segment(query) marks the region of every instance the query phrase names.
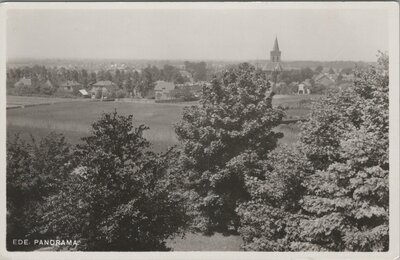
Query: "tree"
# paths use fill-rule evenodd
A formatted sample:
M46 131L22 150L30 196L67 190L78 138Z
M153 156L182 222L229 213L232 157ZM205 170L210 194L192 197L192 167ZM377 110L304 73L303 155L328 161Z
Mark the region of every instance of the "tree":
M323 71L323 67L320 65L315 68L315 73L318 74L322 72Z
M241 226L239 230L245 241L244 249L253 250L294 251L383 251L388 250L389 240L389 203L388 176L389 172L388 151L388 111L388 56L381 54L378 60L379 66L357 72L353 88L347 88L336 93L331 93L314 104L309 120L303 124L299 142L295 148L279 153L275 151L279 156L270 156L264 167L264 179L248 179L246 184L251 192L251 200L240 205L238 212L241 218Z
M254 67L244 63L224 74L219 78L214 79L211 86L204 86L200 106L185 107L182 120L176 127L176 132L182 144L181 166L183 185L188 192L192 212L195 218L194 227L206 232L236 230L238 221L235 209L240 201L247 199L248 193L244 185L244 179L247 174L256 174L242 171L242 165L251 164L260 157L265 157L276 145L277 141L282 135L271 130L279 124L284 114L282 110L273 108L271 103L273 94L270 93L270 86L263 73L257 73Z
M122 71L118 69L117 70L116 68L115 73L112 78L112 81L117 85L119 89L123 88L124 71L122 69Z
M305 191L302 181L310 172L310 166L303 154L290 147L283 146L274 150L268 157L259 161L259 165L255 170L252 165L246 167L246 171L262 171L258 176L246 177L246 186L250 193L250 200L240 204L236 210L240 218L240 225L239 232L244 242L243 249L247 251L291 251L290 247L291 237L288 236L293 232L292 237L296 232L295 220L299 217L300 206L299 199L304 195Z
M82 83L82 85L86 88L88 86L89 82L89 75L87 71L88 70L82 69L81 70L79 75L79 79L78 82Z
M346 90L346 95L352 97L347 109L341 113L341 117L332 122L336 127L321 125L318 129L324 131L338 127L334 139L330 138L336 150L319 151L319 155L324 153L330 164L322 165L310 159L311 163L321 168L306 179L307 196L303 197L302 208L307 216L300 221L299 229L304 240L301 246L320 247L327 250L382 251L388 250L389 206L388 176L389 172L388 149L389 145L388 134L389 127L388 68L388 56L381 54L378 61L380 67L372 68L357 72L354 84L354 89ZM339 110L335 103L330 103L329 108ZM325 224L326 228L316 227L318 222ZM301 138L309 140L307 134ZM312 117L309 123L314 125ZM306 125L304 129L309 129Z
M176 88L170 92L170 96L177 99L181 99L185 101L194 101L199 99L197 98L196 98L193 92L190 88L189 86L182 86L184 87Z
M204 62L193 62L185 61L184 64L187 71L188 71L192 74L195 81L205 81L207 78L207 64Z
M95 72L91 72L89 77L89 81L88 85L92 84L97 82L97 76Z
M42 220L43 204L46 199L58 191L58 187L67 180L69 171L72 169L68 163L71 157L70 147L65 141L64 136L52 133L38 142L33 137L31 142L23 141L18 135L7 143L7 250L14 250L12 239L19 238L21 239L38 238L45 236L46 234L41 233L39 227L43 224Z
M302 82L303 81L307 79L311 79L313 76L313 71L308 67L304 68L303 68L300 70Z
M144 69L141 74L141 80L139 85L137 86L139 87L138 89L142 96L146 96L149 93L154 90L155 84L156 78L157 80L157 75L159 72L157 68L155 67L151 67L149 66Z
M143 136L143 132L148 128L143 125L134 128L132 121L132 116L121 116L115 113L103 114L101 118L92 125L92 132L90 136L83 138L83 144L77 145L72 163L74 169L68 182L60 188L60 192L47 200L44 219L46 224L43 228L51 234L62 235L69 238L80 238L83 242L79 249L92 251L167 250L165 243L166 239L180 232L186 221L182 196L172 191L169 179L169 164L174 161L175 152L171 149L166 153L158 155L148 150L150 144Z
M343 68L341 71L341 74L345 74L348 75L354 72L354 69L351 67L345 67L347 68Z
M162 79L169 82L174 82L181 76L179 71L176 67L166 64L161 71Z

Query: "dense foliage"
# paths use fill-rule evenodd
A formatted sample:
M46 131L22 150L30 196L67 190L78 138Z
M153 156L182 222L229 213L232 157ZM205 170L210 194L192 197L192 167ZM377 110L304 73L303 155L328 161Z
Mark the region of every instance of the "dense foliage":
M299 142L297 147L275 151L276 155L264 160L264 169L263 178L253 177L247 179L246 184L251 192L251 201L239 205L238 210L241 220L240 232L245 241L244 248L248 250L295 251L383 251L388 250L389 193L388 186L389 163L388 158L388 104L388 57L382 54L378 60L379 66L356 72L356 79L352 88L330 94L316 103L308 121L303 124Z
M188 72L190 72L194 80L199 81L205 81L208 79L208 75L207 64L204 62L193 62L185 61L184 64L185 67Z
M71 158L70 146L67 144L62 136L53 133L38 142L34 139L29 143L24 141L17 136L12 140L7 143L7 248L9 250L14 250L14 246L10 243L11 239L21 239L38 238L43 237L38 228L43 224L43 215L42 206L46 198L58 192L58 188L68 179L68 174L72 169L68 163Z
M270 151L276 147L277 141L282 135L271 130L279 124L284 114L282 110L273 108L271 103L272 97L269 84L265 78L264 74L247 64L243 64L228 71L220 78L215 78L210 86L204 86L200 106L189 107L184 110L182 120L176 127L176 132L182 144L181 168L183 185L190 199L190 204L194 219L194 227L206 232L236 230L238 223L238 219L235 210L239 202L248 198L248 192L244 185L245 175L254 173L242 171L242 168L261 157L266 157Z
M163 154L156 154L148 150L150 143L142 136L147 127L141 125L134 129L131 116L121 116L115 113L105 114L92 125L92 135L83 138L83 143L76 146L70 154L64 146L63 139L45 139L39 148L29 153L32 148L19 141L8 146L8 211L9 221L8 230L10 239L23 237L29 234L38 234L42 237L82 240L78 250L116 250L120 251L129 250L168 250L165 245L165 239L181 232L187 221L182 196L171 189L169 166L177 155L172 149ZM58 176L63 173L63 178Z
M283 110L272 106L273 93L266 74L245 63L231 68L213 79L212 84L203 86L199 105L185 108L181 120L174 128L182 146L179 152L172 149L162 154L153 153L149 142L143 136L145 125L134 127L131 116L121 116L116 113L105 114L92 125L91 135L82 139L82 143L74 147L67 144L61 135L53 134L39 141L26 142L17 137L7 143L7 249L16 250L9 242L14 238L65 238L82 240L78 250L103 251L127 251L168 250L165 241L169 238L187 231L188 221L195 230L207 233L218 232L238 232L244 240L243 249L250 251L387 251L389 244L389 189L388 185L389 165L388 151L389 143L388 56L381 53L377 66L355 71L353 84L329 93L313 104L308 120L302 124L298 142L291 146L278 146L277 141L283 135L274 131L284 116ZM177 68L165 66L163 71L151 66L125 80L123 72L110 73L104 71L94 75L82 72L89 82L92 77L118 82L127 92L137 88L144 93L150 92L155 80L164 77L174 81L182 80ZM198 81L206 77L205 63L184 63ZM281 77L297 77L301 80L324 68L306 69L296 72L283 73ZM172 94L183 99L193 99L191 91L177 88ZM37 85L36 91L52 91L47 87ZM289 90L296 86L284 83L280 86ZM70 77L79 78L81 74L64 72ZM47 72L39 67L35 75ZM120 88L117 96L122 97L125 92ZM33 82L42 82L39 75Z

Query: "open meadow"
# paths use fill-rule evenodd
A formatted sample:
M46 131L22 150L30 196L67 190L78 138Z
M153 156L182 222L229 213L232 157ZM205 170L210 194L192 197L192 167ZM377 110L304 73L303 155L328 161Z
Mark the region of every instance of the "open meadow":
M54 97L46 97L24 96L12 96L8 95L7 98L7 109L26 107L41 105L49 105L57 103L71 102L76 101L82 101L83 99L60 98Z
M153 145L153 149L160 152L170 146L179 144L174 131L174 125L180 120L182 111L185 106L196 105L196 102L188 103L172 103L168 104L162 103L101 102L87 100L68 100L57 99L53 104L47 105L39 105L28 107L7 110L7 134L8 138L12 138L16 133L20 133L22 138L27 139L32 135L36 138L41 138L53 131L61 133L65 135L68 142L75 144L79 142L81 138L89 134L91 124L103 113L117 110L118 113L125 115L133 114L136 124L146 124L150 129L145 132L145 137L149 139ZM274 105L280 105L288 107L287 114L287 119L291 119L304 118L310 110L308 100L317 98L317 96L276 96L273 100ZM288 124L280 125L277 130L284 133L284 138L279 142L288 144L293 143L296 139L299 128L297 124ZM37 103L39 98L21 97L25 104ZM10 101L15 102L14 96Z

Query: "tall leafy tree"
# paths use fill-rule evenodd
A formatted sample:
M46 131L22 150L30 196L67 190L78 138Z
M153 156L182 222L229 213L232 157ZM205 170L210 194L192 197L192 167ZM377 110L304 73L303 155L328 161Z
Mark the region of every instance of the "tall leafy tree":
M381 54L378 60L379 66L356 72L354 86L335 93L331 93L316 103L308 121L303 124L299 142L295 148L279 152L264 163L263 178L254 178L246 180L246 184L251 193L251 200L240 205L238 212L241 219L240 233L244 239L244 248L250 250L293 251L388 251L389 239L389 195L388 176L389 172L388 151L389 142L388 137L389 124L388 113L388 55Z
M346 90L348 96L352 97L352 102L347 105L347 109L337 106L341 102L334 102L327 105L327 110L343 111L338 118L329 125L321 124L316 128L320 131L328 131L333 128L338 128L334 140L330 137L336 147L334 151L327 149L326 157L330 164L323 165L311 159L311 163L321 168L307 178L304 183L307 189L307 195L303 198L302 205L303 211L307 217L300 220L300 233L303 237L300 247L306 246L317 247L327 250L376 251L388 251L389 193L388 178L389 170L388 151L389 145L388 134L389 130L388 65L388 57L383 55L378 59L379 67L373 67L356 73L356 78L353 89ZM315 126L313 122L320 115L315 115L309 122ZM305 130L302 140L309 140ZM303 129L309 130L306 124ZM317 114L324 113L324 111L314 113ZM326 151L319 151L320 155ZM306 150L308 155L311 150Z
M201 230L206 232L236 230L238 221L235 209L239 202L248 199L248 192L244 185L245 174L257 174L255 173L242 171L242 165L251 164L259 158L268 156L269 151L276 147L277 141L282 135L271 130L279 124L284 114L282 110L273 108L271 103L272 97L269 84L265 78L265 74L257 72L255 68L245 63L225 73L220 77L213 80L212 85L204 87L200 106L185 107L181 121L176 127L176 132L183 146L182 151L181 163L184 189L189 190L188 195L191 199L191 210L195 217L195 226Z
M167 250L165 243L166 239L180 232L186 221L183 198L172 190L172 184L168 177L170 173L168 169L171 162L175 161L175 153L171 151L159 155L149 151L149 142L143 138L143 132L148 128L143 125L134 128L131 116L121 116L115 113L103 114L101 118L92 125L92 135L82 139L84 143L77 146L72 163L74 169L68 182L60 188L60 192L47 200L44 217L46 224L43 228L48 233L83 240L79 250L114 251L132 251Z

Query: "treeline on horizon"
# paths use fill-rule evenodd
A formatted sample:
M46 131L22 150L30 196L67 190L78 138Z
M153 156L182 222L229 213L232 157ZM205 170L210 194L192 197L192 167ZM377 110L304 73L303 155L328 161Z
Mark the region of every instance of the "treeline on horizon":
M107 65L116 64L125 64L131 66L135 66L139 68L144 68L148 66L154 66L161 68L165 65L179 66L187 62L197 63L204 62L209 66L212 64L227 65L237 64L241 62L246 62L253 65L264 64L269 61L263 59L245 60L242 61L238 60L226 60L202 59L185 60L163 59L164 60L146 59L107 59L97 58L99 59L61 58L36 59L32 58L15 58L7 60L7 66L9 67L29 65L38 64L46 66L61 66L74 65L78 66L87 65L95 66L97 64ZM376 65L376 61L358 61L344 60L324 61L302 60L284 60L280 62L294 68L304 68L306 67L315 68L319 66L337 69L352 68L355 66L362 68L371 65Z

